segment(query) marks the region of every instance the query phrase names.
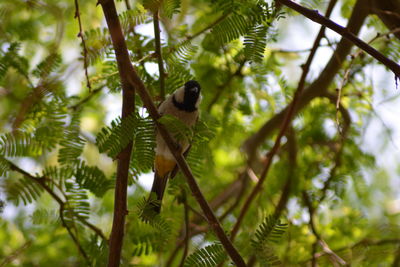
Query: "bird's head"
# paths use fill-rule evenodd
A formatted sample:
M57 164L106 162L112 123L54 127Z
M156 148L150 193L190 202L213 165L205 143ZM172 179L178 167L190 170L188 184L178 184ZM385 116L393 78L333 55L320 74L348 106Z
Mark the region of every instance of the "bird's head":
M189 80L191 81L186 82L183 87L177 90L174 95L174 98L178 105L182 107L185 110L189 111L196 110L201 100L201 96L200 94L201 90L201 86L198 82L194 80Z

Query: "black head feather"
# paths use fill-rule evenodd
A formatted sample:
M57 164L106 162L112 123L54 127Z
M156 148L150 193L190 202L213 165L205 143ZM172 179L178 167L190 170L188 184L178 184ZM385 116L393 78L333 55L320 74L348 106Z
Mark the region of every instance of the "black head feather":
M173 101L175 106L182 110L184 110L190 112L197 110L196 104L200 96L201 87L199 83L198 82L194 80L189 80L191 81L186 82L184 86L184 97L183 102L177 102L175 98L176 97L173 97Z

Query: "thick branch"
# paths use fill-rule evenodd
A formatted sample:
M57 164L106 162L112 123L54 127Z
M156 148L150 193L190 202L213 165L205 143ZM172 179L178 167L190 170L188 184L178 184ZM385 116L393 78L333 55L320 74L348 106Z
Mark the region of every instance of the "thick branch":
M379 61L390 69L394 72L396 80L400 78L400 65L388 58L372 47L360 39L348 29L337 24L331 20L319 14L317 10L312 10L304 7L296 3L289 0L275 0L295 10L303 15L308 18L318 23L327 27L346 38ZM368 1L364 1L366 5Z
M326 66L317 79L305 89L294 112L296 113L309 104L311 100L324 94L327 90L333 79L341 67L342 64L346 57L350 52L352 45L353 44L343 37L337 46L337 47ZM246 152L250 162L256 157L256 150L275 129L279 127L290 105L285 108L269 120L253 135L244 142L242 147ZM347 26L347 29L355 34L358 33L368 13L363 0L358 0L355 5Z
M117 174L114 201L114 211L113 222L109 245L109 251L108 266L119 266L123 241L125 222L125 217L128 212L127 209L127 191L129 166L132 148L132 141L119 153L118 158ZM135 89L128 77L134 70L129 58L128 52L115 6L112 0L99 1L102 6L111 37L117 60L117 63L122 85L122 119L127 117L135 111Z
M113 42L120 74L123 85L123 88L131 88L129 93L133 93L133 88L136 89L150 115L154 120L159 132L162 136L175 158L178 165L185 177L193 194L203 211L211 227L236 265L241 266L245 266L244 261L225 233L204 197L187 163L181 153L177 150L172 138L163 125L157 122L160 116L145 86L134 69L130 61L128 53L118 18L115 6L113 0L104 0L100 2L101 3ZM118 266L121 251L122 241L122 232L120 236L121 239L117 240L120 244L116 244L110 239L110 251L109 266ZM121 229L117 230L123 232L123 223ZM128 167L129 165L129 157L128 159ZM114 232L114 224L113 229Z
M306 62L303 66L302 74L297 88L294 95L293 100L289 106L287 113L286 113L279 132L276 138L273 146L266 156L266 161L265 166L261 174L258 182L249 195L244 204L242 208L238 217L237 221L234 226L231 233L231 238L233 241L238 231L240 226L243 219L245 215L249 209L252 202L260 191L269 171L274 156L277 152L280 146L281 140L290 124L293 117L294 117L296 106L299 101L305 85L306 77L309 71L312 61L317 50L319 46L321 40L324 35L325 28L322 26L314 42L312 49L308 58ZM327 16L329 16L332 11L335 4L336 4L336 0L332 0L329 5L327 11Z

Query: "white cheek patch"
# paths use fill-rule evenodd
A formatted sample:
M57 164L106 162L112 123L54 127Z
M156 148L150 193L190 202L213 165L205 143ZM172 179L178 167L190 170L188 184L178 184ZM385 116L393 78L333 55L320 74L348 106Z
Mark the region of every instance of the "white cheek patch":
M184 88L182 87L180 88L174 93L176 101L180 103L183 103L184 99Z

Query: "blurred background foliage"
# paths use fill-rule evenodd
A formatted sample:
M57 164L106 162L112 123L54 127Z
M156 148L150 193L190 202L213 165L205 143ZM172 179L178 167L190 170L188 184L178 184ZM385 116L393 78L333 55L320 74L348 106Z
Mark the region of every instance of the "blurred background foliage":
M1 0L0 5L0 168L1 181L0 266L51 266L55 264L66 266L104 266L107 258L107 241L111 229L113 209L113 192L118 152L132 139L134 146L130 168L127 223L122 262L123 266L211 266L229 263L222 247L203 219L199 208L181 175L170 181L160 216L149 221L142 221L144 201L148 194L154 155L154 126L137 96L136 114L120 122L121 88L115 57L102 12L95 1L78 1L85 45L81 42L74 0ZM378 101L395 107L398 95L389 71L354 46L325 89L318 93L299 111L286 135L261 192L248 210L235 244L250 265L315 266L337 266L343 261L354 266L396 266L400 261L400 204L399 177L398 127L384 121L375 106ZM166 92L171 93L190 79L197 79L202 86L201 120L190 134L194 144L187 159L204 194L228 232L232 229L242 205L260 175L267 151L273 146L279 122L274 124L255 150L248 150L245 142L289 104L296 89L301 70L318 28L296 13L268 1L181 0L143 1L116 1L131 60L156 102L161 100L151 9L160 7L162 47L166 73ZM361 37L392 60L400 62L400 42L378 15L369 15L363 24ZM322 70L341 38L327 31L308 77L306 87L325 74ZM344 26L356 6L354 0L340 0L336 5L332 16ZM325 0L302 1L301 5L324 12L328 4ZM185 206L190 220L189 250L185 263ZM284 207L279 220L272 216L283 198ZM88 66L88 80L85 75L84 60ZM341 91L340 106L336 102ZM388 155L393 157L382 165ZM381 81L377 87L374 78Z

